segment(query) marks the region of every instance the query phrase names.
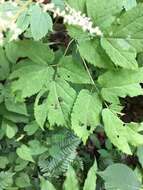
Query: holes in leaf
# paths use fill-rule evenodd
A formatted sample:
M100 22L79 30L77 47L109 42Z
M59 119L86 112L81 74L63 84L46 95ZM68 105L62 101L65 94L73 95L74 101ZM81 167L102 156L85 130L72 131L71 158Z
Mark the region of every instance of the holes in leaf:
M91 128L91 127L92 126L87 125L89 126L86 127L89 132Z
M71 78L69 77L71 76L67 75L68 78Z
M119 138L119 135L117 135L117 138Z
M51 104L51 105L56 111L58 108L58 104L54 103L56 104Z
M84 125L84 123L80 122L79 123L79 124L82 128Z
M58 99L59 103L63 102L63 99L60 97L58 97Z
M124 126L126 126L125 122L123 125Z
M55 110L59 109L58 108L58 104L55 104L54 107Z

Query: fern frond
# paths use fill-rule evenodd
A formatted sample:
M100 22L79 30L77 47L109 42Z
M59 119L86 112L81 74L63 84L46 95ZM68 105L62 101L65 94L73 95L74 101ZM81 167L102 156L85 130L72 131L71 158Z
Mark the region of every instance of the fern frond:
M58 153L52 157L52 158L39 161L39 165L40 169L44 176L51 177L56 177L67 171L68 168L71 163L73 162L77 155L76 150L80 142L79 138L73 135L69 135L63 140L59 141L57 145L56 145L58 149Z

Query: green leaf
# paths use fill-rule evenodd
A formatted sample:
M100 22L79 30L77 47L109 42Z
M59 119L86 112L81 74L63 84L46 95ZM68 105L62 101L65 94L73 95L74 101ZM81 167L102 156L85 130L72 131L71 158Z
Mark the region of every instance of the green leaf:
M24 58L28 57L30 59L35 63L40 64L45 64L50 63L52 62L54 58L54 54L52 50L49 48L47 44L41 42L37 42L30 40L21 40L23 41L12 42L7 44L6 47L6 54L8 58L12 63L16 63L19 58Z
M79 190L78 185L77 177L73 168L70 166L68 170L66 175L66 179L64 183L64 190L74 190L72 189L76 190Z
M31 151L29 147L23 144L23 145L20 146L22 147L17 148L16 152L20 158L23 158L21 159L25 160L29 161L34 162L33 157L32 159Z
M12 186L13 182L13 176L14 174L10 172L6 171L7 172L1 171L0 174L0 190L4 190L11 186Z
M24 127L24 130L27 134L29 136L33 135L39 128L39 127L36 122L37 121L33 121L29 123Z
M139 162L143 168L143 146L139 146L141 147L138 147L137 151L137 155L139 160Z
M43 12L42 8L38 5L36 5L32 7L31 16L30 23L31 25L31 29L32 35L35 40L39 40L45 36L49 31L52 31L52 20L50 16L47 12Z
M17 132L17 128L14 124L13 126L8 124L7 123L6 132L6 136L10 139L14 137Z
M3 80L7 78L9 74L9 63L5 55L5 53L2 47L0 47L0 80Z
M87 177L84 184L83 190L95 190L96 188L96 177L97 179L96 175L97 169L97 164L96 159L93 165L90 169L87 175Z
M1 169L5 169L7 165L9 162L8 158L4 156L0 156L0 167Z
M14 169L14 171L18 172L21 171L26 168L29 162L24 160L19 157L16 159L16 165Z
M137 6L137 4L136 0L127 0L124 6L126 10L132 9L132 8Z
M114 189L127 190L139 190L141 186L140 181L139 183L138 179L132 170L127 166L123 164L113 164L106 168L106 170L102 172L99 172L99 176L100 174L103 179L104 179L105 183L105 188L108 190Z
M40 177L41 184L40 182L40 184L41 190L56 190L54 186L47 180L46 180L42 177Z
M43 89L43 91L42 89L38 95L37 95L34 106L34 114L36 121L41 128L42 129L44 129L44 124L46 120L47 116L47 104L45 100L40 104L39 103L40 99L42 96L48 89Z
M15 181L17 187L18 186L20 188L24 188L32 186L31 185L29 177L26 173L20 173L18 177L17 177Z
M22 32L26 30L30 24L30 20L29 11L27 10L23 12L22 12L18 18L17 20L17 24L16 22L18 29L19 27L22 31Z
M127 42L123 39L109 38L102 38L101 40L101 44L105 51L109 56L110 58L116 66L118 66L129 69L137 69L138 67L138 65L136 59L136 52L134 48Z
M73 8L79 11L80 11L84 12L86 4L85 5L86 1L87 0L78 1L66 0L67 3Z
M29 147L30 149L31 155L38 155L42 154L48 150L48 148L40 143L38 140L32 140L28 142Z
M104 28L109 27L113 22L116 18L116 15L122 11L123 7L126 3L126 0L110 0L107 4L107 0L102 0L102 2L99 0L86 0L87 10L88 16L92 18L92 19L96 25L101 27Z
M133 97L136 96L141 95L143 94L143 90L140 85L143 81L143 68L139 68L139 69L135 71L129 70L120 69L106 72L99 77L98 80L98 81L102 88L101 93L103 98L110 103L119 104L119 97L123 97L123 98L127 96Z
M35 64L29 61L27 61L22 64L21 62L20 68L16 70L11 74L10 79L18 78L18 80L14 81L12 84L12 88L13 92L19 91L21 92L21 96L22 98L29 97L39 92L44 86L44 85L48 84L50 80L52 80L53 73L54 73L53 69L45 65L37 64Z
M74 83L85 84L90 84L91 82L91 81L88 75L87 71L86 71L81 63L79 63L70 56L65 56L67 57L63 57L60 61L57 71L58 76L63 79L70 82Z
M12 98L6 98L5 101L5 105L8 111L14 112L20 114L28 116L28 115L25 103L23 102L24 103L20 102L14 102L14 98L12 101Z
M78 47L78 49L80 53L81 57L83 57L85 59L91 64L100 68L112 68L113 66L113 64L109 57L105 54L105 52L101 47L99 43L99 41L92 39L93 40L88 40L80 41Z
M77 136L78 136L83 140L84 144L88 138L89 135L93 132L96 127L100 122L100 113L102 109L102 103L99 97L96 93L91 93L87 90L83 90L85 89L81 90L74 105L71 118L72 124L72 128ZM83 104L84 102L84 109L82 109Z
M62 80L58 79L60 80L54 81L50 84L50 88L49 93L47 100L47 114L49 122L52 125L56 124L59 125L65 125L67 126L69 122L69 119L71 111L72 108L76 97L76 93L74 89L66 82Z
M143 47L143 24L142 26L143 18L143 13L142 11L143 7L143 3L139 3L136 7L128 11L124 14L120 16L119 21L114 27L112 27L110 31L111 35L110 37L118 39L123 39L134 47L136 48L137 52L141 52Z
M112 112L108 109L104 109L102 113L103 120L104 124L104 127L106 134L110 140L118 149L127 154L132 154L129 144L134 146L138 146L143 145L143 136L138 133L126 125L117 117L115 113Z

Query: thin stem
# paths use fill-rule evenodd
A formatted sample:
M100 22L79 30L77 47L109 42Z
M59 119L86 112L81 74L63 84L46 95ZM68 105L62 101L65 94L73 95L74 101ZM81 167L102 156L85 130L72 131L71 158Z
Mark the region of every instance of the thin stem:
M68 46L67 46L63 56L67 56L66 55L70 46L74 40L73 38L68 44Z

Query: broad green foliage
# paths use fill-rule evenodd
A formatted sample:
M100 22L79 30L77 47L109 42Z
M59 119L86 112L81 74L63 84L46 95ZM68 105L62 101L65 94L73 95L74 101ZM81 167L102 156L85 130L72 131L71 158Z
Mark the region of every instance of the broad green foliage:
M91 80L87 72L84 68L84 66L80 63L79 63L75 60L71 58L73 57L68 56L66 57L62 57L64 58L60 60L59 66L57 70L58 77L59 77L65 80L73 83L84 84L90 84L91 82Z
M129 144L133 145L134 146L138 146L143 144L143 136L139 134L135 131L129 127L124 124L115 114L108 109L104 109L102 113L103 117L103 121L105 126L105 131L107 135L113 144L118 147L118 149L123 151L124 153L131 154L131 150Z
M134 173L130 168L123 164L114 164L110 166L104 171L99 173L99 175L101 175L105 181L105 187L107 190L114 189L129 190L133 190L140 189L141 185L139 181Z
M34 162L33 158L32 157L31 152L29 147L23 144L24 145L20 145L22 146L16 149L18 150L16 151L19 157L23 159L24 160L25 160L29 161Z
M110 0L107 4L107 2L108 1L104 0L102 2L99 0L86 0L87 10L88 14L98 26L101 26L103 28L110 26L113 21L115 21L117 14L118 14L122 11L124 6L126 5L127 1L128 0Z
M65 182L64 183L64 189L67 190L74 190L72 189L78 190L78 183L76 175L74 170L71 166L68 170Z
M78 136L82 138L82 139L85 144L88 137L93 131L100 122L100 113L102 109L102 103L100 99L96 93L90 93L90 91L86 90L82 90L79 94L73 108L72 117L71 115L72 124L72 128ZM85 100L86 102L86 104L84 106L83 103ZM82 106L83 106L83 110L81 110Z
M3 49L1 47L0 49L0 80L3 80L7 78L9 73L9 63L5 55L5 53Z
M143 146L143 131L142 102L143 86L143 0L127 0L51 0L50 2L55 4L56 14L50 6L49 1L40 2L30 1L18 1L16 6L15 1L0 3L0 41L4 37L3 46L0 47L0 190L19 190L23 189L46 190L93 190L97 189L118 190L142 190ZM93 35L90 29L86 30L86 22L84 30L79 26L70 25L70 21L63 23L70 18L72 24L77 18L68 17L63 19L66 4L75 9L80 17L82 13L89 17L90 23L100 34L100 29L103 35ZM4 28L3 18L11 17L21 31L16 40L10 40L15 26L9 25L8 30ZM137 98L141 107L138 112L136 102L132 106L128 100ZM42 8L46 6L47 10Z
M0 190L6 189L6 188L10 187L13 183L13 176L14 174L10 172L2 172L4 171L0 172Z
M140 85L140 84L143 80L143 74L142 76L143 70L142 68L139 68L139 69L135 71L120 69L109 71L105 73L98 78L98 81L102 88L101 93L103 98L107 101L111 103L118 104L119 102L119 97L124 97L128 96L132 97L143 94L143 91Z
M84 184L83 190L95 190L96 186L96 176L97 168L97 164L96 159L93 165L88 172L87 177Z
M41 190L49 190L47 189L52 190L56 190L52 184L47 180L45 180L45 179L41 177Z
M8 58L10 62L15 63L17 62L18 58L28 58L34 62L34 63L41 64L46 64L46 65L52 62L54 58L54 55L52 51L48 46L47 44L41 42L37 42L30 40L23 40L21 41L8 43L6 46L6 55Z
M43 37L49 32L47 31L52 31L52 20L50 16L47 12L43 12L40 6L38 5L36 5L31 8L31 19L30 17L31 31L32 35L35 40L39 40Z
M104 37L101 41L101 44L105 51L109 56L116 66L120 66L124 68L131 69L137 69L137 62L135 58L136 58L136 53L135 49L130 46L127 42L121 39L104 39Z

